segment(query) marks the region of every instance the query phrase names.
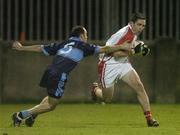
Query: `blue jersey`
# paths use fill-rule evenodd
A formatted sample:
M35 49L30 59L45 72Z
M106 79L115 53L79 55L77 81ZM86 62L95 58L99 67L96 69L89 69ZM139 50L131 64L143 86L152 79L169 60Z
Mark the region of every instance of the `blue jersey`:
M52 63L50 67L51 68L57 72L64 72L69 73L77 64L78 63L85 57L91 55L99 53L100 48L97 46L90 44L84 42L79 39L81 38L74 37L70 37L69 39L61 43L54 43L47 45L42 45L42 49L45 55L55 55L55 56Z
M45 55L55 55L55 56L52 63L44 73L41 80L40 85L42 87L48 88L47 89L48 95L52 97L59 98L63 95L65 87L65 86L69 72L73 70L76 66L84 57L95 54L99 53L101 47L89 44L88 44L80 40L80 39L76 37L72 37L67 40L61 43L55 43L47 45L42 45L42 51L43 51Z

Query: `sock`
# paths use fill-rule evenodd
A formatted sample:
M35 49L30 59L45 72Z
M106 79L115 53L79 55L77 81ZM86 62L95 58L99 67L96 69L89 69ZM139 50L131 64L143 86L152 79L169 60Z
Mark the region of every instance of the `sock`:
M145 117L147 120L151 120L152 118L152 116L151 111L145 111L144 113Z
M32 114L33 119L37 119L35 118L39 115L37 114Z
M19 113L19 117L23 119L24 119L31 116L31 114L29 114L29 112L25 110L26 111L22 111Z

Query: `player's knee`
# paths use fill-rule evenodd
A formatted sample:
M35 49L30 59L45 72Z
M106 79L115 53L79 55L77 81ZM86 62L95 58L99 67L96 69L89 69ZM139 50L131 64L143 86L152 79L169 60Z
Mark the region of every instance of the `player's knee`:
M52 98L49 97L48 102L49 111L53 111L56 107L58 104L60 99Z
M49 102L48 107L49 105L49 111L52 111L56 108L57 104L56 102Z
M48 109L49 111L53 111L56 107L58 105L54 104L49 104Z

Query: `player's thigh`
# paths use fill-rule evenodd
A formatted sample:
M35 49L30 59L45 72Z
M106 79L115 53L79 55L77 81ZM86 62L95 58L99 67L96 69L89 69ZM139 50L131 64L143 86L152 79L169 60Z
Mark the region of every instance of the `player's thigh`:
M135 89L142 88L143 88L143 85L141 81L139 76L135 70L134 69L130 71L122 77L122 80L126 83L131 87Z
M57 98L59 99L63 96L65 87L67 80L67 78L68 74L64 72L60 73L59 74L59 75L50 76L48 79L47 84L48 84L47 87L47 92L50 98L51 97L55 99Z

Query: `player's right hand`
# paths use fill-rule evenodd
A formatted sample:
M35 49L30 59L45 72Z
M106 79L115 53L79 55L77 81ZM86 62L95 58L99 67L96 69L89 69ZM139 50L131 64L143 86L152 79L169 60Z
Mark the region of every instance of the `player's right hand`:
M145 56L149 54L150 50L147 45L144 44L144 43L140 43L133 48L135 56L136 55L138 55Z
M150 52L150 50L147 45L143 45L142 54L142 56L145 56L149 54Z
M12 49L19 50L21 50L23 47L21 43L17 41L15 41L14 43L13 41L12 48Z

